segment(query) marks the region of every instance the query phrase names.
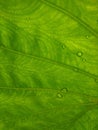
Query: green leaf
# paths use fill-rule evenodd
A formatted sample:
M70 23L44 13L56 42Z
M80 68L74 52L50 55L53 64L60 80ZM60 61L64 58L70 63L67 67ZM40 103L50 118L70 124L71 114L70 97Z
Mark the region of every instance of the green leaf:
M0 0L0 68L0 130L98 130L98 62L98 4L98 0L68 0L70 1L64 0L27 0L22 1L17 0L13 0L7 1Z

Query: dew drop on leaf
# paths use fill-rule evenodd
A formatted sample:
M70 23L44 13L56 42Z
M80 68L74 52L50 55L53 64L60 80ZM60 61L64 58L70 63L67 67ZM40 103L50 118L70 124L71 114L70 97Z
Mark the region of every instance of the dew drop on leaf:
M83 62L87 61L85 60L87 59L82 59Z
M87 40L89 37L87 34L86 36Z
M66 88L64 88L60 91L63 93L67 93L68 91L68 89Z
M75 70L77 73L78 69L79 68L74 68L74 72Z
M84 54L82 52L78 52L77 55L79 57L80 57Z
M58 93L57 96L58 98L62 98L64 96L60 93Z
M65 45L62 45L62 48L65 49Z

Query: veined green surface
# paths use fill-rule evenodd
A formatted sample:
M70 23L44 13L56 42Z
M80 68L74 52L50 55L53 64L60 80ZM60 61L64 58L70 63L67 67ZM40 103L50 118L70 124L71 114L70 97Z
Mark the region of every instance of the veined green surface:
M0 130L98 130L98 0L7 0L9 1L0 0Z

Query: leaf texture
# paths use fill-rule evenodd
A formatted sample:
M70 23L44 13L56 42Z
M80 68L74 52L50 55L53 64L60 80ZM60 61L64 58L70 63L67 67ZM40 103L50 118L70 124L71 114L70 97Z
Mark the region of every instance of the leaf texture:
M23 0L14 0L6 1L0 0L0 130L98 130L98 62L98 4L98 0L68 0L32 0Z

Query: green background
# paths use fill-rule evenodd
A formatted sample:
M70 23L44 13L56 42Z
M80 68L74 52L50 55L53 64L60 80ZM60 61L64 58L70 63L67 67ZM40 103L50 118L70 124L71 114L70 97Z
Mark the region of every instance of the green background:
M98 0L0 0L0 130L98 130Z

